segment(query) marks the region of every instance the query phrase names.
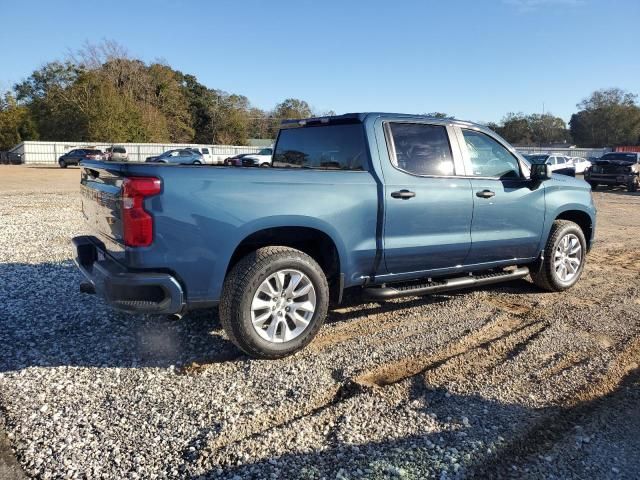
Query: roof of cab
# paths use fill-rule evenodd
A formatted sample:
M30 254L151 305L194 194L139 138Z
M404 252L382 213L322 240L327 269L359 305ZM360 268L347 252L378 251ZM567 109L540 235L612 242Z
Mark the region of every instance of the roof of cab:
M368 117L383 117L398 119L398 118L410 120L411 119L424 121L425 120L431 120L440 123L451 123L463 126L470 126L483 129L487 128L486 126L472 122L449 118L438 118L425 115L409 114L382 112L360 112L356 113L348 113L340 115L316 117L300 119L290 119L282 120L281 124L281 128L287 128L327 124L362 123Z

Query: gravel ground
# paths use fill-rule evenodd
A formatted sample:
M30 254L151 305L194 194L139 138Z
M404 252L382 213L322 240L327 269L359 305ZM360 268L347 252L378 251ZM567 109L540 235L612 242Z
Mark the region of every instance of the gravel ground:
M24 473L35 478L372 478L638 478L640 474L640 381L638 371L640 356L640 196L614 190L595 193L599 210L598 243L590 255L584 276L575 288L562 294L543 293L524 280L483 290L359 305L356 298L331 313L318 338L303 352L279 361L248 360L229 343L220 328L215 310L190 314L180 321L116 314L96 298L78 293L80 277L71 261L70 237L84 232L76 191L78 169L59 170L4 167L0 168L0 412L8 440Z

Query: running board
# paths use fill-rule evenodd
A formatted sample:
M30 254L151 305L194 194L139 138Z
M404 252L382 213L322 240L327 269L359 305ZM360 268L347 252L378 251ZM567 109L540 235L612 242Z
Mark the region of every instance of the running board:
M476 287L508 281L523 278L529 274L529 267L520 267L512 270L476 275L471 275L460 277L438 280L398 284L390 286L372 287L368 287L364 289L365 295L373 299L387 299L408 296L418 296L460 289Z

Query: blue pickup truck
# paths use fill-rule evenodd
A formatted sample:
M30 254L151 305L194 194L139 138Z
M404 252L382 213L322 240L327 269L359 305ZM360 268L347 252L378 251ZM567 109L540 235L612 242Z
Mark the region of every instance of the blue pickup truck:
M76 262L86 278L80 290L99 294L118 310L179 316L190 310L219 306L219 317L228 336L244 352L258 358L279 358L305 347L321 328L330 305L340 304L345 289L360 289L365 297L376 300L422 295L496 283L530 276L537 286L549 291L562 291L574 285L581 275L594 235L596 214L589 185L581 180L551 173L548 165L531 165L499 136L481 125L456 120L387 113L361 113L284 122L275 144L271 168L245 168L83 161L81 176L82 212L93 232L73 239L77 252Z

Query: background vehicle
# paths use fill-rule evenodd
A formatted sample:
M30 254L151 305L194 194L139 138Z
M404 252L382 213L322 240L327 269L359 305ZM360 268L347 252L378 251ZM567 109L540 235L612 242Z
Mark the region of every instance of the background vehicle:
M0 152L0 164L13 165L17 165L22 164L22 156L16 153L3 151L4 152Z
M145 162L167 163L172 164L191 164L196 165L205 163L204 159L200 153L191 149L176 149L174 150L169 150L158 156L148 157Z
M59 158L58 163L61 168L65 168L70 165L78 165L80 161L87 160L98 160L103 159L103 152L98 149L82 148L80 149L74 149L63 155Z
M525 156L525 158L534 164L543 164L550 165L551 171L562 174L567 175L575 176L575 167L569 160L569 158L561 155L549 154L530 154Z
M242 154L238 154L236 155L231 157L227 157L224 161L224 165L231 166L242 166L242 159L246 156L251 155L253 154L248 153L244 153Z
M190 147L187 149L200 154L202 154L201 155L203 159L203 163L212 164L216 163L218 162L214 162L213 157L211 153L211 150L207 147Z
M284 123L277 139L270 169L214 169L160 168L153 164L86 162L81 176L82 211L95 234L75 238L78 265L87 279L83 291L96 291L117 308L127 311L183 315L185 311L219 304L220 320L231 340L250 356L273 359L300 350L312 340L324 321L329 302L340 303L344 289L353 288L374 299L415 296L506 281L531 275L536 285L557 292L571 287L579 279L594 234L595 212L589 185L582 180L553 174L546 164L531 165L501 138L483 126L455 120L395 114L363 113Z
M271 166L272 162L273 148L265 148L260 150L257 154L252 154L246 155L241 159L242 163L242 166L252 167L266 167Z
M124 146L111 146L106 149L104 153L104 159L110 161L128 161L128 154Z
M591 162L588 160L582 157L569 157L569 161L575 168L576 175L577 174L583 174L585 170L591 166Z
M604 155L585 171L585 180L595 189L602 184L610 186L619 185L625 186L629 192L636 192L640 186L640 153L630 152L612 152Z

